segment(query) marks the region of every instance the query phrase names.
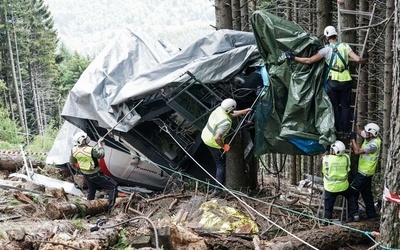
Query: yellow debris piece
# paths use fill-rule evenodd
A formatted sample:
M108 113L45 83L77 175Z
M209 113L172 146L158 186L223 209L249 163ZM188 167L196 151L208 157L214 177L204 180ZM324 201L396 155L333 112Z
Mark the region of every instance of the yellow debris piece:
M199 222L201 228L215 232L222 233L239 233L250 234L258 232L258 228L256 223L250 218L240 211L235 208L218 204L218 202L215 198L209 201L202 204L200 208L203 212L202 216Z

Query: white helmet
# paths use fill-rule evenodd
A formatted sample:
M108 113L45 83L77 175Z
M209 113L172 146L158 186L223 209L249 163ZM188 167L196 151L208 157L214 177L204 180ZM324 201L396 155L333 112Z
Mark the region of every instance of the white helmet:
M237 105L236 101L230 98L223 100L223 102L221 104L222 109L227 113L229 113L236 109L236 105Z
M367 123L369 124L365 125L364 129L365 131L370 133L374 136L376 137L380 129L378 125L374 123Z
M74 144L79 146L82 145L85 140L87 145L90 141L90 139L85 132L80 131L75 134L73 138Z
M335 141L332 145L331 143L331 148L334 154L337 155L343 155L345 152L346 148L343 142L339 141Z
M324 34L326 37L330 37L334 35L337 35L336 29L332 26L327 26L324 30Z

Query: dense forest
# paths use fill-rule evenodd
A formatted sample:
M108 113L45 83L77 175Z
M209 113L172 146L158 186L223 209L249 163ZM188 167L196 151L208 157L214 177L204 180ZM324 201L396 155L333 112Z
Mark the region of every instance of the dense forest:
M92 41L86 36L89 32L97 34L96 40L113 37L120 23L135 24L140 31L150 31L156 36L164 37L182 47L195 37L189 34L188 30L194 27L209 33L209 27L204 26L204 21L198 22L200 16L213 20L212 14L206 7L202 8L194 15L191 8L183 7L184 0L173 1L176 11L171 12L164 1L123 1L128 5L118 8L122 1L67 1L47 0L50 5L60 4L59 13L52 13L44 0L5 0L0 5L0 85L3 97L0 103L1 126L0 139L4 147L8 144L28 143L38 136L44 136L51 131L56 131L61 124L60 114L66 95L93 58L72 51L89 51L90 56L94 54L104 45L91 46ZM375 197L381 197L384 186L395 193L400 193L400 172L397 168L400 136L398 117L399 109L399 43L400 29L398 0L378 1L342 1L347 8L358 13L370 11L376 6L373 25L369 25L364 17L349 17L339 20L336 2L319 0L313 1L220 1L215 0L216 29L223 28L252 31L248 21L253 11L264 8L299 25L307 32L321 38L324 27L329 25L353 27L341 37L344 41L354 44L363 43L366 38L365 28L372 28L367 38L368 44L363 56L367 59L367 63L360 73L360 82L354 82L353 94L353 108L356 119L355 126L360 127L367 122L372 121L380 125L383 144L379 169L374 178ZM264 159L266 170L288 178L294 185L301 179L303 174L320 174L320 170L316 169L317 157L267 154ZM398 215L399 209L397 204L384 203L381 224L382 239L386 246L400 246ZM92 7L82 16L70 19L71 8L85 10L83 5ZM132 13L126 17L116 10L132 9ZM68 39L64 40L65 44L59 43L59 33L67 34ZM106 16L109 12L114 14L112 18ZM59 20L56 28L54 18ZM362 52L357 48L353 48L358 53Z

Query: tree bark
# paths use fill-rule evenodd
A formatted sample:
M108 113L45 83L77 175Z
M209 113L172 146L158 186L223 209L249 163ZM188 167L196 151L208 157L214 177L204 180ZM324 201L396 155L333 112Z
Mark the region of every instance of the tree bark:
M222 29L232 29L232 16L231 1L229 0L216 0L215 3L215 8L216 24L216 28L217 30Z
M242 187L247 187L248 185L246 175L244 158L243 147L243 135L241 130L236 135L231 144L231 148L226 154L226 186L238 190Z
M237 30L240 31L241 29L241 22L240 5L240 0L231 0L232 12L232 19L233 23L232 26L233 30Z
M21 168L24 164L23 158L21 155L1 154L0 155L0 170L16 171L16 170ZM39 159L33 158L34 159L30 159L33 167L44 167L45 165L46 164Z
M251 26L250 28L249 18L250 14L249 10L248 1L246 0L240 0L240 7L241 25L241 30L244 31L250 31Z
M318 0L317 3L317 17L316 19L318 20L317 27L317 36L323 36L323 32L325 27L331 25L332 25L332 2L329 0Z
M67 217L71 217L77 215L81 217L88 215L95 215L107 211L108 207L108 199L97 199L90 201L84 201L80 204L74 203L49 203L46 207L45 213L48 218L55 219L61 219Z
M389 129L390 135L390 145L388 151L388 158L384 175L385 185L392 193L400 194L400 169L399 171L400 160L398 156L400 149L400 125L398 118L400 111L400 67L399 63L400 53L400 34L399 1L395 0L394 3L395 8L394 13L394 29L393 52L393 65L392 106ZM395 203L383 202L381 221L381 239L383 246L391 248L396 248L400 246L400 228L399 209L399 205Z
M296 156L294 155L290 155L292 156L289 156L290 175L290 183L291 185L295 185L296 183Z
M22 106L20 98L18 85L17 81L15 68L14 59L11 43L10 33L7 29L6 33L7 35L7 40L10 57L10 60L12 72L12 76L14 85L15 97L17 101L17 107L19 115L19 119L21 127L25 130L25 123L23 114L22 110ZM6 20L7 22L7 15L5 15Z
M392 99L392 91L393 71L392 73L393 65L393 53L392 49L393 43L393 28L394 30L393 21L393 17L388 21L385 33L385 47L384 70L384 101L383 105L385 114L389 114L391 113ZM381 157L382 161L382 166L386 166L388 155L388 150L390 142L389 140L390 122L390 115L384 115L383 118L382 149ZM386 17L389 18L392 14L394 10L394 0L386 0Z
M316 229L302 232L295 234L301 239L313 246L317 247L318 249L331 250L340 249L338 248L350 245L373 244L370 238L363 234L354 230L349 230L342 227L332 225L321 229ZM270 241L263 243L263 249L276 250L280 249L291 250L309 250L311 247L297 240L292 236L284 236L275 238ZM352 223L348 226L364 231L375 231L379 230L379 223L371 221L365 222Z

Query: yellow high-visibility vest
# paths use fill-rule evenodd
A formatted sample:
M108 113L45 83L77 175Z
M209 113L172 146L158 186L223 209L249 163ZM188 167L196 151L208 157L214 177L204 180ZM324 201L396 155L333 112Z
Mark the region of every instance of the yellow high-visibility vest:
M93 148L90 146L82 146L84 147L75 146L72 150L72 154L75 158L77 161L81 170L88 171L93 170L95 167L92 156L92 152Z
M381 144L381 139L378 137L375 138L367 142L367 140L364 140L362 147L363 147L368 144L374 144L377 148L377 150L373 153L365 154L361 154L359 159L358 170L360 172L367 175L371 175L375 174L377 164L379 159Z
M348 188L349 184L348 179L348 173L350 170L350 160L349 155L345 154L343 155L327 155L323 157L323 167L322 172L324 176L323 183L324 181L324 189L330 192L339 192L344 191Z
M349 45L345 43L339 43L341 44L332 45L331 43L330 47L331 49L329 55L329 59L325 59L326 62L329 66L332 59L331 67L330 69L329 74L330 79L333 80L340 82L344 82L349 81L352 79L348 67L348 60L349 62L348 54L350 53L351 49ZM340 57L339 55L340 52Z
M221 126L229 124L229 127L222 137L223 142L225 140L224 139L228 133L231 127L232 123L231 117L220 107L217 107L211 114L208 120L207 124L204 128L202 132L201 137L204 143L210 147L220 149L221 147L216 143L215 138L218 128Z

